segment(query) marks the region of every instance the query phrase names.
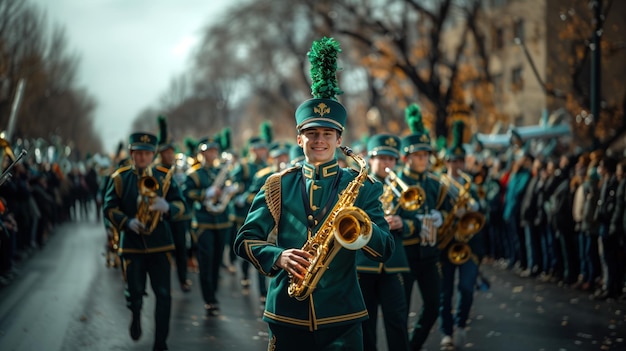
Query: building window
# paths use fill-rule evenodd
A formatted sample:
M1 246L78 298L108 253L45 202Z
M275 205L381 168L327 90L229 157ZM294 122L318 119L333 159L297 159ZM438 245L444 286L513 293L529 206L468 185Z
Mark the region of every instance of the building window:
M496 28L494 29L493 40L493 45L494 49L502 49L504 46L504 30L501 28Z
M522 89L523 89L523 79L522 74L523 76L523 71L522 67L517 67L512 70L511 81L512 90L514 91L518 91Z
M524 21L520 19L521 20L516 20L514 24L514 38L519 38L522 42L525 40L524 31Z

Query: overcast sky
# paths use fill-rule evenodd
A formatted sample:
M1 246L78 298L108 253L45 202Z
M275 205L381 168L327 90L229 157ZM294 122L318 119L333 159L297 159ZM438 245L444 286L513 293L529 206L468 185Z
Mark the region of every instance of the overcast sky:
M190 66L190 52L200 39L202 30L211 20L221 18L232 0L38 0L31 0L48 13L49 22L63 26L66 30L70 49L80 56L79 81L97 101L95 116L95 127L100 131L106 152L112 152L120 140L126 141L130 130L131 122L144 108L156 105L160 96L167 90L171 78L181 73Z

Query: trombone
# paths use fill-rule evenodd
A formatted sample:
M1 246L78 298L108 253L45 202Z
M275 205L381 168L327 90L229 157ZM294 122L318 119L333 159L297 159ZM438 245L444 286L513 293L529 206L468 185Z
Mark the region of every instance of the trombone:
M402 207L405 211L415 211L423 205L426 198L424 189L418 185L414 185L410 186L400 179L394 171L387 167L386 166L385 171L387 175L384 180L387 188L391 190L394 196L398 198L398 203L387 215L395 214L398 207ZM401 193L396 187L396 185L402 189Z

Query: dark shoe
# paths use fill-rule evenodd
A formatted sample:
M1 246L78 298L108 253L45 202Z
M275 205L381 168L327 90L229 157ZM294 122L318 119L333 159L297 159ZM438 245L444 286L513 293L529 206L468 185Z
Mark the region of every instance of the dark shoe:
M191 290L191 288L192 282L188 279L181 283L181 290L186 293L190 292Z
M220 314L219 307L215 304L206 304L205 307L207 315L208 316L219 316Z
M139 313L133 313L132 317L132 321L130 327L130 335L132 339L136 341L140 338L142 333L141 326L141 318Z
M163 344L165 345L161 345L159 346L155 345L153 348L153 351L157 351L168 350L168 349L167 345Z

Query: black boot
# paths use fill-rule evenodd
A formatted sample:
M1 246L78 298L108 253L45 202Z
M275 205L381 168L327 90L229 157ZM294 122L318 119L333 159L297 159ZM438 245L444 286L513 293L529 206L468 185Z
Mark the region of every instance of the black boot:
M137 312L132 314L132 319L131 324L129 329L131 338L136 341L137 339L138 341L141 336L142 332L141 327L141 320L140 313Z

